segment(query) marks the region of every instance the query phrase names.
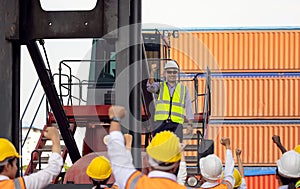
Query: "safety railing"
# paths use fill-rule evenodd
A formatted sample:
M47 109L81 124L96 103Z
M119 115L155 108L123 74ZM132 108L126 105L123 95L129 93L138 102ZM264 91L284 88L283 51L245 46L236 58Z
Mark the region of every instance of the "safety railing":
M106 66L110 66L110 63L116 60L62 60L59 65L59 73L54 75L59 77L58 86L59 84L59 97L61 101L62 105L69 105L74 105L73 100L76 99L79 106L83 102L87 102L87 100L84 96L84 87L92 87L99 88L102 86L112 88L115 81L115 76L105 72ZM99 69L103 71L98 72L97 78L91 79L91 75L95 75L96 70L91 70L90 67L89 79L83 78L73 75L74 69L68 64L72 63L89 63L89 66L92 67L92 64L100 63ZM74 94L72 91L72 86L78 86L78 94ZM63 100L67 99L67 103L65 104ZM65 69L67 73L63 72ZM63 90L67 91L63 93Z

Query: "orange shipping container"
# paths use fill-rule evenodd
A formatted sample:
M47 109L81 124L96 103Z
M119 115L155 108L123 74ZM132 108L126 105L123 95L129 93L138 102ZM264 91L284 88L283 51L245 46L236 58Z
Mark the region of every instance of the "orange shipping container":
M211 83L211 97L212 111L211 118L214 119L258 119L262 118L267 119L283 119L300 118L300 101L299 97L300 85L300 77L265 77L233 78L220 78L213 77ZM193 82L184 81L183 83L188 87L191 94L191 98L195 100L194 93L194 87ZM205 82L204 78L199 78L199 93L204 93L204 86ZM198 112L202 112L203 104L203 97L198 97Z
M272 136L276 134L280 136L282 144L289 150L293 149L296 145L300 144L300 124L270 124L266 125L252 124L238 124L224 125L210 124L208 130L208 139L213 139L215 143L215 154L219 156L224 162L225 156L225 149L219 142L221 138L226 136L231 138L232 150L238 147L243 150L242 155L242 160L245 166L276 166L276 162L279 158L281 154L280 150L277 147L272 140Z
M213 71L216 70L224 72L236 72L242 70L246 72L264 72L280 70L281 71L291 71L300 70L300 30L270 31L248 31L206 31L180 32L178 38L171 38L171 52L170 57L178 61L182 71L193 72L201 70L205 70L208 65Z

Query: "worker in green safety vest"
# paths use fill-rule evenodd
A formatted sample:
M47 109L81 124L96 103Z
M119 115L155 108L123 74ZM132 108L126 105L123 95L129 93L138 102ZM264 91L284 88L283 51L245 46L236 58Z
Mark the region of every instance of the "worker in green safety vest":
M182 85L178 80L179 68L178 64L174 60L170 61L167 61L164 67L164 71L166 79L166 81L158 82L154 82L154 74L157 67L153 66L150 73L150 77L147 83L147 89L149 92L158 94L154 118L155 123L155 127L153 128L152 135L154 136L161 131L168 130L174 132L179 138L182 143L183 134L184 112L186 113L186 118L188 121L187 134L192 134L193 130L193 124L194 115L192 109L192 105L189 92L186 86Z

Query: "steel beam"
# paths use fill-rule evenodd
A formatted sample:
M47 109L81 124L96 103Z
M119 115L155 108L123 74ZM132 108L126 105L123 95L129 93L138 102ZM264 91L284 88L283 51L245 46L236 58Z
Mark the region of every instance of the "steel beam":
M42 9L41 5L39 0L22 0L21 3L20 37L23 44L33 39L60 38L99 38L108 33L112 31L116 31L118 24L118 0L98 0L95 7L91 10L85 11L46 11ZM115 38L117 35L117 33L110 33L110 38Z
M132 150L133 158L133 162L136 168L142 168L141 153L141 133L142 129L141 120L141 81L142 75L141 77L142 69L142 44L141 37L142 39L141 30L141 0L131 0L130 3L130 51L129 55L131 69L130 70L129 84L133 90L130 93L130 109L132 114L135 118L129 119L129 124L130 130L133 136L133 146Z
M0 86L1 90L0 97L0 112L1 116L0 123L0 137L5 137L12 141L18 151L20 146L20 132L19 123L20 117L19 113L20 109L20 54L20 46L18 42L13 39L18 38L19 16L19 0L2 0L0 3L0 46L1 51L0 52Z
M69 129L69 122L61 105L60 102L54 83L53 82L52 83L50 78L49 73L46 68L43 58L37 45L35 41L31 41L31 42L27 44L27 47L42 85L48 100L51 107L57 123L59 127L61 134L69 153L71 159L74 164L78 159L82 158L81 157L78 149L74 138Z

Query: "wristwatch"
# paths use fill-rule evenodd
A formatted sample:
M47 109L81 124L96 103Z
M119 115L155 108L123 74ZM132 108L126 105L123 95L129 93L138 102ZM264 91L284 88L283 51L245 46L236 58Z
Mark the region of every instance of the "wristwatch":
M111 122L120 122L121 120L121 119L115 116L111 118Z

